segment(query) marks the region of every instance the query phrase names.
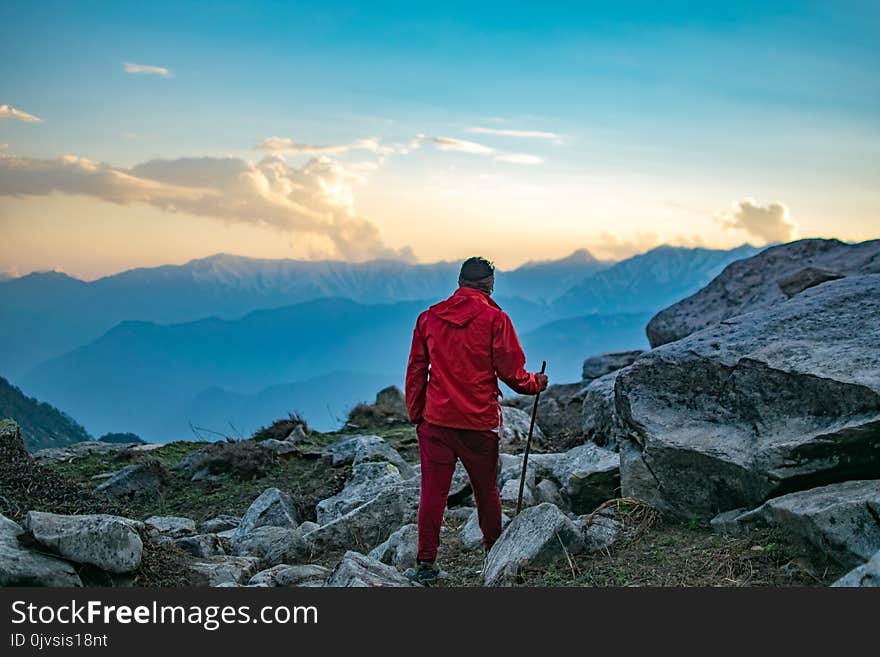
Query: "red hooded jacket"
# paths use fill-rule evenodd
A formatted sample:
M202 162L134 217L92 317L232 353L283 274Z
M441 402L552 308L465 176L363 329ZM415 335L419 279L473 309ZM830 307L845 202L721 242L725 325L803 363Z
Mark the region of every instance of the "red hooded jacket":
M405 396L410 421L417 422L423 419L432 424L453 428L473 430L491 430L500 426L500 415L498 378L519 394L536 394L541 388L535 375L524 370L525 357L510 318L485 292L461 286L450 298L431 307L418 317L414 330L406 377Z

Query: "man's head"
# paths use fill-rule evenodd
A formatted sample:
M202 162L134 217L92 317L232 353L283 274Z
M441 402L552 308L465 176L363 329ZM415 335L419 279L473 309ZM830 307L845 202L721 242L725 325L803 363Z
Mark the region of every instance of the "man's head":
M494 267L492 263L486 259L481 257L471 257L464 261L461 268L459 276L459 286L477 289L490 294L494 291Z

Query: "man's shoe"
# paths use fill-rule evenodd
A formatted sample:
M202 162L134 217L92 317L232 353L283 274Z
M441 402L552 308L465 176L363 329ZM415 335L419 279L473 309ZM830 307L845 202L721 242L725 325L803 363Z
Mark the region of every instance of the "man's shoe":
M436 583L440 572L438 567L432 562L423 562L419 561L415 568L408 568L403 575L413 582L425 586L430 586Z

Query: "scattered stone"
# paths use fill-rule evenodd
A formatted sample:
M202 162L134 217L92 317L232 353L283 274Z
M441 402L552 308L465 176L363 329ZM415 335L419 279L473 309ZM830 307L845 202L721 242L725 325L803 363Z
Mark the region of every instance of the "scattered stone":
M566 553L573 554L580 552L584 549L584 540L578 527L556 507L550 504L542 504L524 510L513 519L489 553L483 575L485 586L511 585L521 570L550 564L559 559L564 559Z
M127 450L130 446L126 444L107 443L99 441L81 441L65 447L49 448L36 451L31 455L37 462L64 462L93 454L100 454L120 452Z
M36 586L59 587L79 587L83 585L76 571L70 563L27 549L20 544L19 538L24 536L25 532L18 524L0 514L0 586Z
M620 487L620 457L616 453L588 442L561 454L549 454L535 455L535 464L539 474L552 479L559 485L563 499L568 507L576 514L589 513L604 501L617 497Z
M249 580L257 571L260 560L254 557L242 556L217 556L193 561L190 565L190 572L193 586L238 586Z
M500 498L502 502L516 506L519 496L519 488L520 484L519 480L515 480L511 479L506 482L500 491ZM531 488L527 484L523 488L523 496L522 501L523 507L531 506L535 504L535 499Z
M327 581L326 586L333 587L407 587L412 586L411 582L395 568L365 555L349 550L345 554Z
M542 479L534 488L536 503L550 503L558 506L562 506L562 499L559 486L553 481L549 479Z
M477 511L473 509L470 514L466 523L460 533L460 538L463 548L467 550L475 550L483 548L483 535L479 523ZM510 521L510 519L506 514L502 513L502 529L506 528Z
M405 568L416 565L418 541L418 524L412 523L402 527L390 535L387 540L372 550L368 556L389 565Z
M123 468L115 473L98 486L95 490L114 498L131 499L137 496L155 495L160 491L165 477L161 465L157 462L149 462L130 465Z
M304 532L297 528L268 526L260 526L244 534L236 534L230 542L232 553L238 556L247 556L259 558L261 565L265 568L284 563L294 563L300 561L308 555L310 551L303 537Z
M286 493L277 488L272 487L265 490L248 508L235 531L234 536L242 536L249 533L257 528L265 526L295 528L299 525L297 513L292 498Z
M832 584L833 587L880 587L880 550L874 554L874 555L868 562L855 568Z
M513 406L501 406L502 414L502 433L500 444L501 448L508 448L525 447L532 415ZM532 439L534 444L542 446L545 442L545 438L540 426L536 423L533 432Z
M316 507L317 520L319 524L324 525L375 498L378 494L403 481L400 471L395 465L387 462L367 462L358 464L353 467L351 475L342 491L331 497L320 501Z
M370 462L390 462L400 470L402 477L408 478L414 474L413 468L404 460L402 456L381 437L373 435L356 435L340 439L323 449L321 453L324 458L330 461L335 468L350 464L354 465Z
M299 448L296 442L286 440L270 439L272 438L259 441L255 443L259 448L268 450L279 456L291 453L298 452Z
M203 522L201 528L204 533L217 533L236 528L238 527L241 521L240 517L229 515L220 515Z
M178 538L173 541L176 546L191 555L201 558L224 555L225 551L220 540L216 534L201 534L190 536L185 536Z
M580 516L574 523L582 528L584 540L585 551L589 553L605 550L609 548L621 538L624 532L624 524L612 509L606 509L599 513Z
M37 542L68 560L78 563L94 565L108 572L117 574L132 572L140 566L143 552L143 543L136 529L137 523L125 518L103 514L81 515L61 515L30 510L25 518L25 527Z
M148 529L153 529L159 533L173 538L177 538L194 534L196 529L196 524L194 520L185 517L163 516L153 516L145 520L145 524Z
M581 416L584 382L551 385L541 393L538 408L538 417L544 438L542 445L557 449L582 443ZM524 395L502 400L502 406L509 406L520 410L530 416L534 406L534 396Z
M306 565L292 565L280 564L262 571L253 576L248 583L249 586L294 587L321 587L332 572L323 566L310 564Z

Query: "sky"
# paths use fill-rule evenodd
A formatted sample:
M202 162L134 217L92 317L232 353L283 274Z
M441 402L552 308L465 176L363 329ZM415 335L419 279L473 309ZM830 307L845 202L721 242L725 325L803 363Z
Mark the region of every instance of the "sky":
M0 271L15 275L51 268L89 279L130 268L182 262L220 252L270 258L452 260L483 253L503 268L560 257L584 247L600 258L620 259L663 243L720 248L821 236L854 241L880 237L880 9L876 2L754 2L506 3L89 2L9 2L0 4Z

